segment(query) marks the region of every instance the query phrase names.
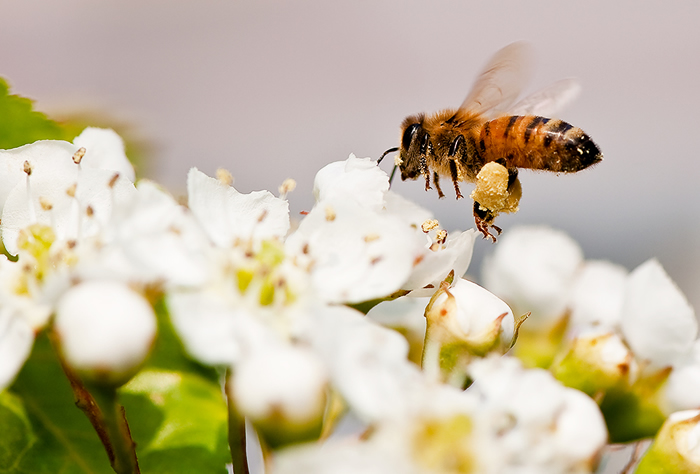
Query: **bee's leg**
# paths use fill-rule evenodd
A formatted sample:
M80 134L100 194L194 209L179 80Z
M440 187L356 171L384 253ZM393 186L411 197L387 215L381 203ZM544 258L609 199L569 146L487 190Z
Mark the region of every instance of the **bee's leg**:
M445 197L440 187L439 182L439 176L437 172L433 172L433 178L434 184L438 193L439 198L441 198L441 199Z
M491 233L489 228L493 228L499 236L502 231L500 227L493 225L495 217L489 210L482 210L479 203L475 201L474 204L473 211L476 227L483 235L484 239L491 239L495 243L497 240L495 236Z
M427 164L426 160L425 155L421 155L420 158L420 171L425 177L425 190L427 191L431 189L430 182L430 175Z
M459 188L458 179L458 174L456 161L450 159L449 163L451 176L454 186L456 194L456 199L463 198Z

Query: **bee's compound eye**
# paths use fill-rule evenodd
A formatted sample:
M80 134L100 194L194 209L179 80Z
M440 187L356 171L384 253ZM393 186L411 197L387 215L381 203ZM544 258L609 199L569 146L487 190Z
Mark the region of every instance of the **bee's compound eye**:
M404 150L408 150L413 139L416 136L417 132L421 127L420 123L415 123L406 128L402 138L402 147Z

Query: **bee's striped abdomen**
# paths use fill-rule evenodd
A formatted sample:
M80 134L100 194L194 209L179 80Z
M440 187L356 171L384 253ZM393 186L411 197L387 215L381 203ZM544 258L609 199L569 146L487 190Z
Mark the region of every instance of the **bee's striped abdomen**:
M495 161L502 158L506 161L508 167L538 169L556 172L576 172L602 160L602 155L599 148L584 131L559 119L550 119L538 116L505 116L485 123L481 128L479 145L481 157L484 162Z

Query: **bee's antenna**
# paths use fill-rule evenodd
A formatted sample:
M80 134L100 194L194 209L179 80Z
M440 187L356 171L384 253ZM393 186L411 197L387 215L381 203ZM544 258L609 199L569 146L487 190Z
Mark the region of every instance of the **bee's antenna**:
M386 151L381 155L377 161L378 166L379 165L385 156L390 153L398 151L399 149L397 146ZM389 180L390 187L397 168L397 167L398 166L394 165Z
M395 148L391 148L384 152L377 161L377 164L381 163L381 162L386 155L390 153L398 151L399 148L397 147L393 147Z

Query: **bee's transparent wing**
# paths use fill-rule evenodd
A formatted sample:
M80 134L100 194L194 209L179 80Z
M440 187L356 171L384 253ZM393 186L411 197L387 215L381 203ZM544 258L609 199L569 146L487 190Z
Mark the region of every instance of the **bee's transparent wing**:
M477 79L471 91L460 107L484 115L494 117L505 113L518 97L531 76L532 52L530 45L525 42L515 42L499 50L491 59Z
M580 93L581 87L577 80L572 78L568 78L556 82L547 87L528 96L513 106L508 112L513 115L536 115L550 117L554 115L576 99Z

